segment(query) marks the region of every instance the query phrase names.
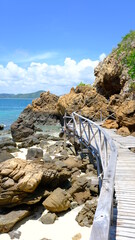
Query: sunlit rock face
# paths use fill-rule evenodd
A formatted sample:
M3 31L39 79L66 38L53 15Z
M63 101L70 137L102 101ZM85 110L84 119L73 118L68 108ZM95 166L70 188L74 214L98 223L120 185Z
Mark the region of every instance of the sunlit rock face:
M90 118L88 119L96 120L100 119L101 110L104 118L105 117L108 115L107 106L108 102L105 97L97 93L95 88L85 85L87 86L79 86L74 89L73 87L70 92L70 93L64 95L59 98L57 106L58 110L58 112L62 115L66 114L65 113L65 112L70 115L71 113L75 111L84 116Z
M32 101L32 105L28 105L20 115L18 119L11 125L11 130L12 136L15 141L21 141L25 138L29 137L29 136L33 135L36 130L38 125L55 125L59 124L62 120L62 119L57 110L57 107L56 107L59 97L49 92L45 92L40 95L40 98L38 98Z

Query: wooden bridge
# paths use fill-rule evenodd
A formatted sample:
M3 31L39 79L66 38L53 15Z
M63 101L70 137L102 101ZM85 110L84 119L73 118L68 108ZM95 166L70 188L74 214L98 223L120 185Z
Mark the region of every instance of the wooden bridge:
M135 146L135 138L130 136L125 138L115 134L114 130L108 130L106 131L97 124L88 119L87 119L76 113L72 113L72 116L64 116L64 133L69 135L69 136L73 137L74 141L78 140L80 144L81 152L86 152L91 155L92 154L96 159L100 193L97 207L95 215L89 240L116 240L114 239L121 240L135 239L135 154L128 149Z

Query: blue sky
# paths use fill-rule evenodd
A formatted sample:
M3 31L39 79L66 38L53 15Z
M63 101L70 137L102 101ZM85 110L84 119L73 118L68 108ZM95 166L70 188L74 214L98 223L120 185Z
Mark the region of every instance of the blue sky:
M103 57L111 52L112 48L116 47L121 38L131 30L135 29L135 0L115 0L111 1L103 0L32 0L4 0L0 2L0 88L0 92L14 92L14 93L35 91L40 89L49 90L57 94L68 92L71 86L75 86L81 81L88 83L93 83L94 79L93 69Z

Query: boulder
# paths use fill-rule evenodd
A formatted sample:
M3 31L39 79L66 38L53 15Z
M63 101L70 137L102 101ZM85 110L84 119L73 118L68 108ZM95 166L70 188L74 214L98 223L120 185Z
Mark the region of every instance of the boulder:
M115 120L109 119L105 121L102 125L102 127L104 127L108 129L117 129L118 128L118 124Z
M26 209L17 209L19 210L14 210L5 214L0 214L0 233L6 233L10 231L17 222L30 215L30 210Z
M34 193L38 186L41 181L43 174L43 172L40 166L30 161L23 160L15 158L13 158L0 163L0 180L1 184L0 199L0 206L12 206L21 204L22 203L31 200L26 197L30 196L32 200L35 197L33 193Z
M43 156L43 160L46 162L50 162L53 161L49 154L47 153L46 152Z
M43 196L47 196L49 195L44 193L46 189L53 191L52 190L65 183L71 176L71 171L65 168L65 164L59 161L55 162L51 161L52 162L47 162L36 160L24 160L17 158L13 158L0 163L0 187L1 185L0 194L0 207L10 207L18 205L25 203L30 205L39 202Z
M126 136L130 135L130 132L128 128L123 126L124 127L122 127L117 130L117 134L124 136Z
M45 213L43 213L40 219L40 221L44 224L53 224L57 218L57 215L54 213L46 213L46 210Z
M42 149L46 149L47 145L48 145L48 141L46 140L41 140L40 142L40 146Z
M4 137L0 139L0 149L5 148L6 150L6 147L13 146L11 147L16 147L16 143L12 140L14 139L9 138L6 138Z
M0 130L3 130L4 129L4 125L2 124L0 124Z
M104 118L107 116L108 116L107 104L108 104L107 100L104 97L97 93L95 88L88 86L80 86L76 88L77 89L72 88L69 94L66 94L60 97L58 101L57 107L58 111L62 116L63 114L64 116L65 112L69 115L73 112L78 112L82 115L90 119L97 120L99 120L100 119L101 111Z
M23 143L18 144L18 148L26 148L30 147L34 145L36 145L40 143L39 139L34 136L29 136L29 137L24 140L26 141L21 142Z
M43 158L43 150L38 148L29 148L27 152L26 159L31 159L32 160L39 159Z
M76 221L80 224L78 225L83 226L90 227L92 225L96 209L97 205L97 200L91 199L93 200L88 200L85 204L81 211L78 214L76 218Z
M74 156L71 156L69 157L65 160L63 162L67 167L68 168L71 170L74 168L82 169L86 169L88 162L83 159L84 160L79 160L78 158Z
M89 190L81 192L78 192L73 194L73 196L76 202L80 205L86 202L86 200L88 200L92 199L92 197Z
M125 100L118 108L116 112L116 119L120 127L124 126L128 128L130 132L134 132L135 130L135 100Z
M112 55L114 54L110 54L109 56L105 58L103 62L100 62L96 68L94 70L94 75L96 76L94 86L96 87L97 91L98 92L108 98L112 95L120 93L121 89L123 86L123 81L120 81L121 69L121 65L119 64L118 63L117 59Z
M50 211L53 212L61 212L65 211L70 208L70 203L69 198L70 200L70 195L64 190L60 188L58 188L54 190L50 195L43 203L44 207Z
M40 98L38 98L32 101L32 105L28 105L20 115L16 122L14 122L11 126L11 133L14 140L20 142L25 138L29 137L29 136L33 135L36 130L38 125L56 125L63 121L60 115L57 110L56 105L59 97L49 92L45 92L40 95Z
M12 159L14 156L5 150L1 150L0 153L0 162L2 162L8 159Z

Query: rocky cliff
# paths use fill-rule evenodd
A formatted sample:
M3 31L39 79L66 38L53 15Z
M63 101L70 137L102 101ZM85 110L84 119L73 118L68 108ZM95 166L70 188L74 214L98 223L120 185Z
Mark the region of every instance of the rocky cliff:
M131 31L130 33L125 36L116 49L113 49L112 53L107 56L104 60L104 61L99 63L99 64L95 69L94 74L95 72L95 81L94 85L96 88L98 93L99 93L103 95L107 98L115 94L125 95L126 93L130 93L130 98L135 98L134 93L135 95L135 31Z
M130 33L126 35L120 43L119 43L117 48L113 50L111 54L106 57L102 63L101 61L95 69L95 81L94 85L98 93L106 97L109 101L108 106L108 111L115 114L117 125L119 129L124 126L126 130L127 134L135 132L135 31L131 31ZM121 133L120 129L118 133Z
M41 94L40 98L33 101L22 113L14 124L12 124L11 129L12 135L15 141L21 141L23 138L33 134L38 124L53 124L62 123L62 118L66 111L70 115L74 111L78 112L82 115L86 117L95 121L100 119L101 111L103 120L104 119L112 114L116 121L111 124L107 122L104 126L109 127L114 127L118 128L118 132L123 134L123 128L126 135L135 132L135 31L131 31L130 33L126 35L116 49L113 50L95 69L95 82L93 87L88 85L84 86L80 86L71 89L70 93L64 95L59 98L58 96L49 93L49 92Z
M14 122L11 126L11 130L12 136L15 141L23 141L21 140L33 134L39 125L46 125L44 124L51 125L55 125L61 122L61 117L58 112L57 109L57 102L59 98L59 97L49 92L45 92L40 95L40 98L38 98L32 101L32 105L28 105L20 115L16 122Z
M84 86L79 86L74 89L73 87L70 92L70 93L60 97L58 101L57 106L58 112L62 115L66 114L65 113L65 112L70 115L71 113L75 111L86 117L95 121L96 120L100 119L101 111L102 111L104 119L109 114L107 108L108 103L107 99L103 96L97 93L95 88L92 87L88 85Z

